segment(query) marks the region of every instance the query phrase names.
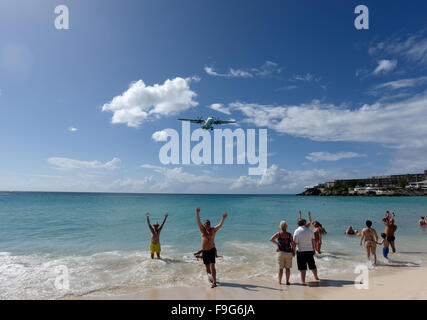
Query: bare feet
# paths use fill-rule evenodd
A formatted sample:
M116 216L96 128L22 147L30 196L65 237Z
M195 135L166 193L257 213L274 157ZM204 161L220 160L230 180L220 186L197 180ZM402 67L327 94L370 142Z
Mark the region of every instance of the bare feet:
M212 283L211 288L213 288L217 287L217 284L216 283Z

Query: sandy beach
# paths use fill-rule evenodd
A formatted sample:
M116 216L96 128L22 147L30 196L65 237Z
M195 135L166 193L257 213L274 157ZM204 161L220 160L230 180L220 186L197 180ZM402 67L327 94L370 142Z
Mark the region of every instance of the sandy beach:
M88 295L79 297L69 296L65 299L115 299L138 300L256 300L315 300L330 299L334 300L363 299L376 299L380 300L397 299L427 299L427 267L423 265L414 267L392 267L369 271L369 289L356 289L355 280L358 274L346 273L320 276L321 281L314 281L310 273L308 277L307 284L303 286L294 281L290 286L280 285L271 279L260 278L238 281L231 281L220 283L219 287L212 289L207 285L203 287L188 287L156 288L147 289L139 292L121 295L106 295L102 296Z

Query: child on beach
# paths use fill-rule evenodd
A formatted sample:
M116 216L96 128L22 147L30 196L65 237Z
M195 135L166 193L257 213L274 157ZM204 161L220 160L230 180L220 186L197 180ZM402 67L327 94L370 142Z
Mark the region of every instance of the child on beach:
M387 237L385 233L381 233L381 238L384 239L380 242L378 242L376 243L383 246L383 256L387 259L388 259L389 247L389 242L387 241Z
M147 219L147 223L151 233L151 237L150 248L151 258L154 259L154 253L156 253L158 259L160 259L160 255L161 249L159 238L160 237L160 233L165 223L168 216L168 214L166 214L161 226L159 227L158 221L151 226L149 218L150 214L148 212L146 215Z

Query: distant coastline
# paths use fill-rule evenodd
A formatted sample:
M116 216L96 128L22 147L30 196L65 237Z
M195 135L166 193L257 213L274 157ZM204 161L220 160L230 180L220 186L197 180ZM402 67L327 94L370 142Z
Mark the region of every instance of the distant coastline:
M307 196L427 196L427 169L423 173L380 176L374 176L370 178L337 180L327 182L305 187L305 191L296 195Z

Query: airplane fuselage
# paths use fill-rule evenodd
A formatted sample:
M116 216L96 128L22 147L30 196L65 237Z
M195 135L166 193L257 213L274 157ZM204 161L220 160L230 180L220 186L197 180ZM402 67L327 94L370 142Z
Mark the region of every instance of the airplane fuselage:
M202 129L208 130L211 129L212 131L213 127L214 119L213 117L208 117L206 121L205 120L205 124L202 127Z

